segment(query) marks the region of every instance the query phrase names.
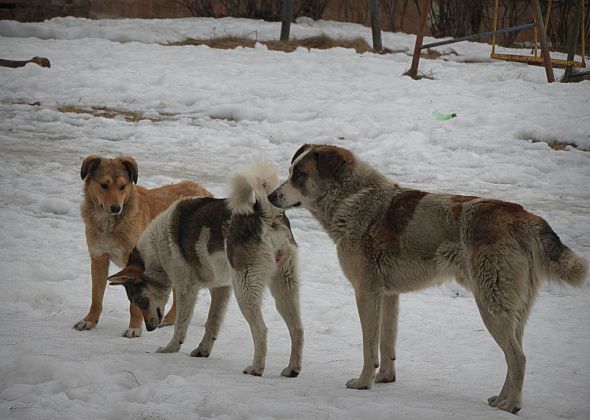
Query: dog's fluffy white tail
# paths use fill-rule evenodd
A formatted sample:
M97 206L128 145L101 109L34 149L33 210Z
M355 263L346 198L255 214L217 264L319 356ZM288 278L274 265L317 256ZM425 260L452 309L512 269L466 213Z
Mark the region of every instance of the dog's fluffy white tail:
M257 202L263 211L272 208L267 196L279 186L278 175L275 166L270 162L265 160L261 160L253 163L253 164L236 169L230 176L230 194L228 206L233 213L246 215L254 212L254 208Z

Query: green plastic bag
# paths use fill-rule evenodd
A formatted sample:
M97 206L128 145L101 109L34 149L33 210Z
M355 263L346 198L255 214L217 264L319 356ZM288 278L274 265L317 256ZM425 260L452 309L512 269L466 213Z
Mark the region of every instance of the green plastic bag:
M437 111L434 111L432 114L437 120L442 121L449 120L453 119L457 117L457 114L455 113L446 114L442 114Z

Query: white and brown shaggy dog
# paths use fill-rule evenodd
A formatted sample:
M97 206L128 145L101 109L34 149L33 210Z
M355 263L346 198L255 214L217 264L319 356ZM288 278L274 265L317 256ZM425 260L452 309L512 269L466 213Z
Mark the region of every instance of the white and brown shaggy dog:
M500 393L488 399L490 405L514 413L520 409L525 368L525 357L522 347L524 327L542 278L555 279L574 286L582 285L587 275L587 262L566 247L544 219L528 212L517 204L475 197L429 193L400 187L343 148L321 145L304 145L294 155L287 179L268 199L278 207L287 208L300 205L309 210L322 225L335 243L342 270L354 288L362 328L364 361L360 376L347 382L348 388L369 389L374 382L393 382L396 377L394 361L399 295L430 286L451 276L472 292L485 325L504 353L507 364L506 379Z
M129 300L142 310L147 330L151 331L158 327L171 289L175 287L177 294L177 317L173 337L167 345L156 350L163 353L178 352L184 341L199 289L208 288L213 292L203 340L190 356L207 357L218 334L232 286L239 306L251 329L254 343L253 363L244 369L244 373L259 376L264 372L267 347L267 329L262 316L261 307L264 288L269 287L275 300L277 309L287 324L291 338L291 354L289 364L280 375L296 378L301 370L303 330L300 318L296 264L296 245L285 213L268 202L267 195L279 184L275 168L267 162L259 162L249 167L236 171L231 178L231 194L229 199L201 198L180 200L155 219L142 234L125 268L109 278L112 285L121 284L125 286Z

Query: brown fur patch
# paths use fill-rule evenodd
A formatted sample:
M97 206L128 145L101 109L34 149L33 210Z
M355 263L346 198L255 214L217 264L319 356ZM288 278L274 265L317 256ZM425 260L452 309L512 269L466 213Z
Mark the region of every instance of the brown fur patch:
M377 248L387 248L398 245L399 237L402 235L413 216L416 208L422 199L430 193L417 190L408 190L395 195L391 201L389 206L380 225L374 225L370 228L369 232L374 241Z
M175 239L181 250L183 257L190 263L194 265L200 264L195 248L196 243L199 239L203 228L210 228L210 237L207 246L209 253L217 252L224 249L224 239L223 232L224 226L229 220L231 215L227 205L226 200L207 197L202 198L188 199L178 203L171 220L171 226Z
M314 147L314 145L306 144L305 144L302 146L296 151L291 160L291 164L304 152L308 150L309 148Z
M462 203L472 201L479 198L480 197L471 196L467 196L455 195L450 198L450 200L454 203L455 203L451 208L452 211L455 218L457 220L460 216L463 208Z
M336 146L320 146L313 151L316 157L317 168L320 178L327 178L332 177L337 178L342 175L347 165L351 164L354 161L354 157L350 151Z
M489 200L484 200L476 204L473 214L471 237L474 246L478 246L495 243L500 240L503 236L508 235L508 231L518 227L518 224L540 219L540 217L527 212L521 205L514 203L491 199Z

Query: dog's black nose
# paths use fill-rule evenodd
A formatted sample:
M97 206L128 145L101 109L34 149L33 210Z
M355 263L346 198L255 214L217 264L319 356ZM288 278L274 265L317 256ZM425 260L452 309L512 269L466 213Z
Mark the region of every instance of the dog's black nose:
M113 204L113 205L110 206L111 213L116 214L120 213L121 209L121 206Z
M270 203L276 206L277 204L277 197L278 195L276 191L273 192L267 196L268 199Z

